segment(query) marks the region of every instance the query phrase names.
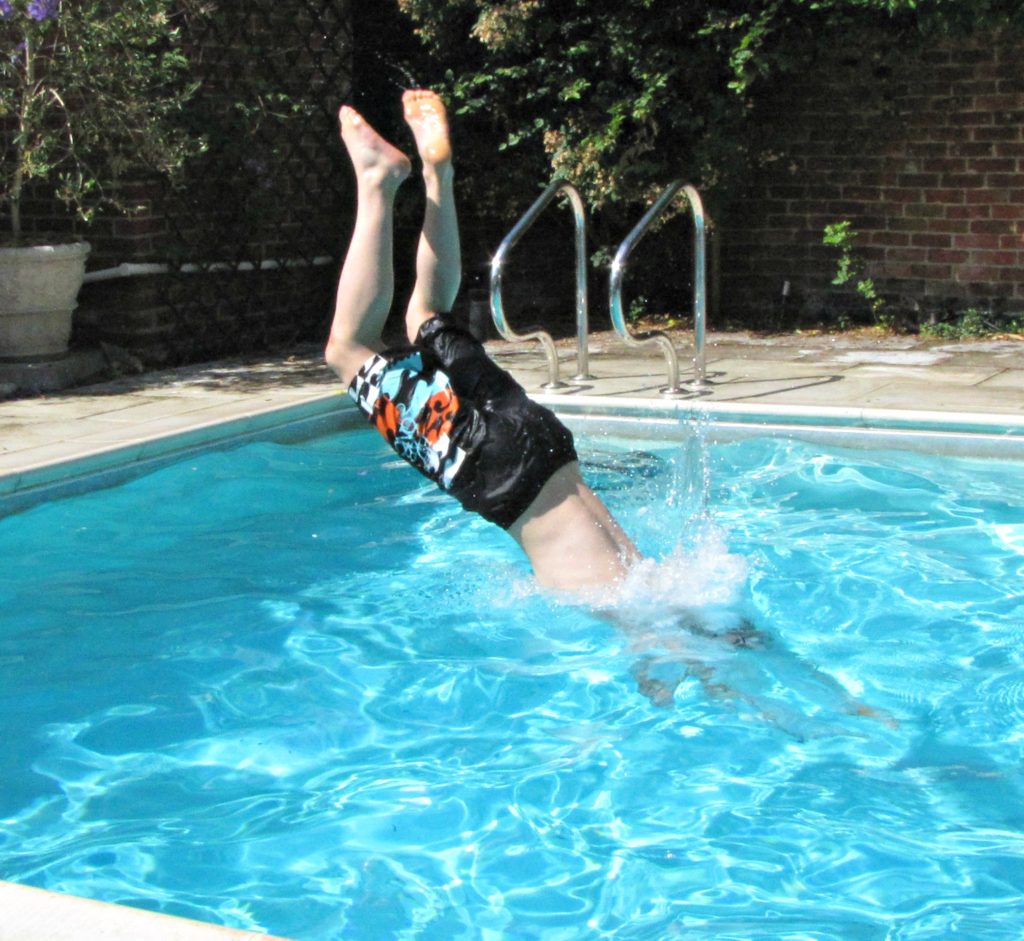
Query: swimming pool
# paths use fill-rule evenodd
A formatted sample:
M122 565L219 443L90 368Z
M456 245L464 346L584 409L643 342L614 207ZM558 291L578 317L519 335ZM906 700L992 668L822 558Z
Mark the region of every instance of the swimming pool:
M115 487L48 502L0 521L0 701L5 719L0 792L0 878L302 939L448 938L1018 938L1024 928L1024 818L1020 761L1024 716L1024 467L1017 461L980 461L748 434L665 433L665 425L632 423L628 437L585 436L587 474L655 563L645 567L611 613L559 602L533 590L525 565L503 533L461 512L391 457L369 430L201 453ZM696 614L712 634L748 619L766 638L742 649L692 630Z

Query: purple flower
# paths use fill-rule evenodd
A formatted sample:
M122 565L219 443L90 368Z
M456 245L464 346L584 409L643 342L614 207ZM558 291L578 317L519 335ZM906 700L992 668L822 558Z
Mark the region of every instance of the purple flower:
M0 0L0 20L5 20L10 18L13 14L13 8L9 0Z
M29 0L26 9L27 15L31 18L37 21L43 21L57 18L59 12L60 0Z

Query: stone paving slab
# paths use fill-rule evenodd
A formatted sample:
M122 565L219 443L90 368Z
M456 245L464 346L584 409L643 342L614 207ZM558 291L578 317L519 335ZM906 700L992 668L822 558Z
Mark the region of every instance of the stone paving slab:
M1 941L83 941L90 938L96 941L261 941L283 941L268 935L238 930L121 905L112 904L9 882L0 882L0 906L3 912L0 933Z
M983 384L985 388L995 388L1016 391L1019 395L1020 399L1024 401L1024 369L1007 369L985 380Z
M918 338L811 335L760 337L745 333L709 334L706 355L709 386L683 394L682 399L713 403L971 412L1019 417L1024 413L1024 340L987 340L950 343ZM240 358L135 376L34 398L0 401L0 475L15 474L214 423L335 396L345 401L335 377L322 363L319 348L311 346L274 356ZM595 379L568 386L565 395L662 399L667 373L662 352L630 350L611 332L591 336L590 367ZM540 392L549 375L543 355L536 342L512 343L490 341L487 349L532 392ZM672 338L679 353L681 382L686 385L692 354L691 337L681 334ZM567 382L576 370L574 341L559 341L561 378Z

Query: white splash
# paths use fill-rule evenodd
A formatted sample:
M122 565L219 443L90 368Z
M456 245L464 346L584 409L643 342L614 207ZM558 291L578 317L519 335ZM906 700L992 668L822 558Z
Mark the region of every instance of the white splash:
M678 544L662 559L646 558L635 564L620 582L588 592L584 601L598 609L626 610L642 619L658 619L672 612L712 607L726 607L736 603L747 580L748 568L746 559L729 551L724 532L712 524L706 523L689 534L690 542Z

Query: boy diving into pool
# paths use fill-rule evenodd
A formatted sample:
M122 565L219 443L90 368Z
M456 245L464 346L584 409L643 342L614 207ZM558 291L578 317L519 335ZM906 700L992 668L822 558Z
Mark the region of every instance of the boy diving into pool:
M357 207L355 226L339 280L333 321L324 356L361 409L401 457L473 511L505 529L525 551L540 585L558 590L578 590L619 580L640 554L595 493L583 482L571 434L551 412L531 400L515 380L490 360L479 341L448 319L461 281L461 250L453 187L452 154L445 108L438 94L427 90L408 90L403 95L404 112L422 162L427 205L416 255L416 279L404 319L410 345L385 349L381 335L393 300L393 205L398 190L411 171L410 159L379 135L356 110L346 106L340 109L341 135L356 173Z
M412 171L409 159L377 133L356 110L346 106L340 109L341 136L354 166L357 188L357 218L338 284L334 316L324 356L360 408L400 456L468 508L503 528L521 545L541 586L564 591L600 590L621 582L642 557L596 494L582 480L571 433L551 412L531 400L515 380L490 360L480 342L448 319L461 281L461 251L453 188L452 154L445 108L437 93L412 89L403 94L404 113L422 162L427 204L416 254L416 280L404 315L408 345L386 348L381 335L394 298L393 209L398 189ZM638 652L646 651L634 670L641 692L658 705L668 705L684 675L696 675L709 692L748 703L776 724L785 727L780 708L745 674L738 685L722 676L729 672L721 656L703 657L694 642L702 638L737 654L752 646L763 650L764 636L743 619L733 628L711 633L701 626L699 616L682 617L677 630L652 638L647 628L632 626L611 610L604 613L640 643ZM840 712L857 715L875 714L812 669L810 685L827 687ZM673 668L668 676L655 675L666 665Z

